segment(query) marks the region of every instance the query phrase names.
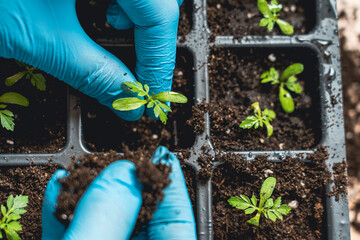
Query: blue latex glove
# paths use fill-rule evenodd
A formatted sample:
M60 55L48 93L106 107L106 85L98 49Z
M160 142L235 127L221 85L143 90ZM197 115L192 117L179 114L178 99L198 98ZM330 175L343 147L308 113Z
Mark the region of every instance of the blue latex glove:
M142 187L135 174L135 169L134 164L123 160L114 163L107 167L89 186L87 190L81 199L75 211L74 217L67 229L57 220L53 214L55 210L56 200L61 187L57 179L62 177L66 174L64 170L60 170L55 173L49 183L45 192L42 221L43 233L42 240L53 240L64 239L81 240L104 239L108 240L129 239L136 221L138 213L140 209L142 201L141 193ZM161 158L164 164L171 165L172 171L170 175L171 183L164 191L165 196L163 201L158 203L158 206L153 218L148 225L145 231L141 233L133 239L141 240L145 239L162 240L171 240L182 239L191 240L196 239L196 233L194 217L190 201L185 182L178 159L164 147L159 147L153 156L152 161L157 164ZM168 160L164 160L167 154L171 155Z
M134 81L135 78L123 63L113 55L102 48L89 38L83 30L78 21L75 9L75 0L14 0L8 1L0 0L0 57L13 58L38 68L52 75L84 93L95 98L104 105L112 109L113 100L124 97L136 96L132 93L125 93L121 87L123 81ZM135 27L135 41L137 58L136 73L139 81L148 84L155 93L170 90L175 62L177 29L180 5L182 0L120 0L112 3L108 11L108 18L110 23L117 28L121 29ZM142 108L126 112L114 111L125 120L138 120L144 112L144 106Z

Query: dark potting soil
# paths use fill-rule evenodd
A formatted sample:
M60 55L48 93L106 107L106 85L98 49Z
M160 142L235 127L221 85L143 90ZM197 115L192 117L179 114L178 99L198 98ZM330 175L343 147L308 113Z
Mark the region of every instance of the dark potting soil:
M87 34L95 41L100 43L104 40L114 39L119 40L123 42L132 42L134 38L134 33L133 29L125 30L118 30L109 25L106 19L106 12L111 0L80 0L76 2L77 14L81 25ZM192 6L191 1L185 0L180 9L179 25L178 30L178 37L179 35L183 41L186 35L190 32L192 24Z
M41 225L41 218L43 198L47 184L53 173L57 170L56 166L49 165L47 166L40 166L20 167L12 168L2 167L0 170L0 203L6 205L7 198L11 195L15 196L18 195L25 195L29 197L29 202L26 208L27 212L23 214L20 220L23 230L20 234L21 239L26 240L37 240L41 239L42 232Z
M194 102L194 73L192 69L193 63L192 57L189 52L179 49L176 61L176 69L174 70L173 91L179 92L188 98L188 103L184 104L172 104L172 112L168 114L168 121L165 126L159 121L154 120L144 115L140 120L133 122L125 121L116 116L113 112L87 96L82 96L82 112L84 140L88 149L92 151L108 151L112 149L121 153L123 144L128 145L130 149L134 150L142 146L152 145L157 146L162 145L167 147L172 150L183 149L189 148L193 145L195 138L192 128L185 123L192 117L191 108ZM127 63L131 70L133 63Z
M260 27L259 23L263 16L257 7L257 0L244 0L240 1L234 0L207 0L207 4L208 24L212 33L215 35L232 35L236 38L240 38L247 35L258 35L262 36L267 35L284 35L277 25L273 31L269 32L266 27ZM290 23L294 28L294 34L303 34L309 32L315 24L315 1L309 0L287 0L278 2L283 5L283 9L280 13L280 18Z
M146 224L151 220L158 201L163 199L164 196L162 191L171 183L168 177L171 170L168 166L160 164L156 165L149 160L154 150L147 150L143 149L133 152L126 147L124 147L124 157L122 157L114 151L106 153L87 154L77 159L74 159L73 163L68 170L70 172L69 176L60 180L62 187L62 191L59 196L57 208L55 214L59 220L68 225L72 218L75 209L78 202L86 190L87 186L99 175L102 170L110 164L120 159L126 159L134 163L136 167L136 173L139 180L143 186L143 191L142 196L143 200L142 205L133 234L137 234L141 232Z
M211 142L216 149L227 151L232 150L238 151L249 150L286 150L311 149L319 143L321 138L320 123L319 91L318 87L319 75L317 68L317 58L314 52L306 48L277 48L243 49L214 49L209 57L210 103L209 107L211 123ZM281 72L290 65L298 62L304 64L304 72L298 75L298 79L303 88L303 94L291 93L295 103L295 112L288 114L282 110L278 97L278 85L261 84L260 75L272 67ZM274 110L277 116L271 123L274 129L273 136L266 138L266 128L250 129L243 129L239 127L240 123L253 113L250 105L255 102L259 102L262 110L266 108Z
M25 107L9 104L7 108L15 114L14 121L15 125L14 132L5 129L0 126L0 153L55 153L60 151L65 146L66 140L66 119L67 109L66 84L48 75L43 73L46 79L46 91L40 91L33 87L30 81L24 78L11 87L6 87L4 83L5 79L21 71L25 70L16 64L14 60L0 58L0 83L1 87L0 94L7 92L17 92L28 98L30 103L28 107Z
M328 157L328 153L321 147L317 152L308 157L309 162L305 163L297 158L286 157L281 163L269 162L266 156L259 156L253 161L244 160L241 156L231 153L220 156L216 159L224 163L215 169L212 180L213 188L213 215L214 233L215 239L326 239L326 223L324 205L325 190L324 185L328 184L331 180L331 175L325 167L324 162ZM283 203L291 205L292 209L289 214L285 216L283 221L277 220L275 223L261 215L259 228L245 222L255 214L250 215L246 215L244 211L231 207L227 201L231 196L237 196L244 194L250 197L254 194L257 198L262 184L266 177L276 177L277 183L273 195L273 199L281 195ZM337 187L341 186L342 182L335 179L335 183ZM344 164L337 166L344 171L346 169ZM337 195L333 191L330 195Z

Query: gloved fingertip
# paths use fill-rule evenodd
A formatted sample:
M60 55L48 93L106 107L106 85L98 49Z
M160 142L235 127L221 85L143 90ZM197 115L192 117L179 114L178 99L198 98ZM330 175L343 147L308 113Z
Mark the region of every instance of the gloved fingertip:
M134 25L133 23L124 11L119 5L116 0L113 0L110 4L107 10L106 15L107 20L110 25L116 29L121 30L129 29L134 27Z

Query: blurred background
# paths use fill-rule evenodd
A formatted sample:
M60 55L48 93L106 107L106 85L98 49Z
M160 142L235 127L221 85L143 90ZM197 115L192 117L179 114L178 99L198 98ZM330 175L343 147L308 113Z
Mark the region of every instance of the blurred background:
M342 79L343 81L344 106L345 128L348 166L349 182L349 202L350 212L351 232L351 239L360 239L360 216L356 219L357 212L360 212L360 0L338 0L339 31L341 44Z

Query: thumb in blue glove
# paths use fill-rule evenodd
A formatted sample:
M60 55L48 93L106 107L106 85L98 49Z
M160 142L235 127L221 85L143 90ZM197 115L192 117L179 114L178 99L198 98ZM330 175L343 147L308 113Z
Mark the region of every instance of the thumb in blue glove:
M9 1L0 1L0 57L13 58L38 68L64 81L73 87L94 98L104 105L112 109L112 102L119 98L134 96L134 93L122 90L122 82L135 81L135 78L122 62L91 40L83 30L78 21L75 9L75 0L52 1L46 0L13 0ZM158 0L131 0L121 1L122 9L118 13L119 22L125 23L116 25L114 20L110 21L119 28L127 28L135 26L135 41L137 56L136 74L140 82L147 83L155 93L170 90L176 50L176 34L178 18L178 8L180 3L175 0L162 1ZM126 112L116 111L119 116L126 120L136 120L142 116L144 107L135 110Z
M66 174L63 170L57 171L50 181L46 189L43 207L43 240L70 239L82 240L101 239L129 239L135 224L142 200L141 195L142 187L135 174L135 168L133 164L127 161L118 161L107 167L89 186L87 190L81 199L75 211L74 218L67 229L57 220L53 214L55 210L56 200L61 187L58 179ZM196 239L195 223L190 201L184 179L178 159L164 147L160 147L153 156L152 160L156 163L160 161L166 164L171 165L172 171L170 175L171 183L164 191L165 196L163 201L158 203L158 207L153 218L148 225L145 231L139 234L135 239L167 239Z

